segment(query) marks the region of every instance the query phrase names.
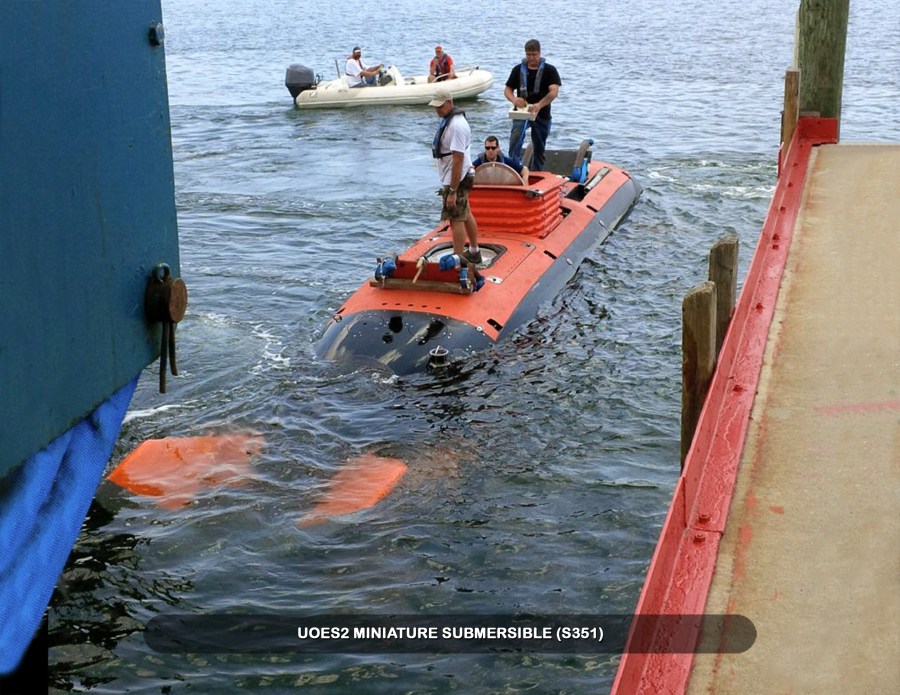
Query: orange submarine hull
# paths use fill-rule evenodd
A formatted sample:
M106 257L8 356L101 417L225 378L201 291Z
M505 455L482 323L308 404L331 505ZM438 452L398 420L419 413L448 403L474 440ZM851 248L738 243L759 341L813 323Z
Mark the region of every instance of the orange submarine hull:
M478 223L482 264L467 269L468 278L460 278L460 268L442 270L441 257L453 253L451 231L447 221L439 225L394 259L390 274L369 279L335 312L315 350L320 359L355 365L382 365L399 376L442 368L474 352L490 347L535 317L539 306L555 297L574 275L583 259L627 218L641 195L641 186L626 172L610 163L591 161L590 141L584 141L579 151L546 151L547 170L531 173L527 182L504 165L480 166L468 200Z

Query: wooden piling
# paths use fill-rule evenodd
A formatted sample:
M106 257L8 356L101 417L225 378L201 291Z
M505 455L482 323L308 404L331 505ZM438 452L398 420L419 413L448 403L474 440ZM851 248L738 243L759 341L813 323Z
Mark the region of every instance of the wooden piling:
M736 234L730 233L723 236L716 240L710 251L709 262L709 278L716 286L715 355L719 353L736 304L739 240Z
M801 75L799 69L791 68L786 71L784 91L784 105L782 114L781 143L783 156L793 136L799 117L799 96Z
M683 325L682 342L682 407L681 430L681 463L683 467L715 367L716 355L716 286L714 282L707 281L691 289L683 299L682 312Z
M799 93L799 111L804 112L818 112L821 117L840 119L846 39L849 13L849 0L801 0L798 16L798 66L802 75Z

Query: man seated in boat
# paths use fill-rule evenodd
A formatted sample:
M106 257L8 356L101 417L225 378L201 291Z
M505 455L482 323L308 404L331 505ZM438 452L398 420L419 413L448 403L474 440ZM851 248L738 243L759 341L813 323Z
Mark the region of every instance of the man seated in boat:
M435 46L435 55L430 62L429 71L428 82L441 81L449 79L456 79L453 60L449 54L445 53L441 45Z
M484 151L473 162L473 166L477 168L478 166L487 162L498 162L506 165L510 167L520 174L524 182L528 184L529 170L520 160L504 155L500 149L499 141L496 136L490 135L485 139L484 146Z
M345 74L347 77L347 83L350 88L356 88L377 85L376 77L380 74L383 64L372 67L366 66L361 59L361 48L357 46L353 48L352 54L348 58L345 67Z

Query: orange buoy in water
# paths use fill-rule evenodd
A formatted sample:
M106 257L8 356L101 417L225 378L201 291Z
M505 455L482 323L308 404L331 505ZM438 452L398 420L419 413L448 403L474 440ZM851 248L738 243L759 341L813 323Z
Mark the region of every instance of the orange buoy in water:
M153 497L159 506L168 509L177 509L191 502L199 489L222 485L236 486L244 483L252 474L249 461L251 455L259 454L264 443L262 435L228 434L222 435L147 440L140 445L119 464L108 477L110 481L138 495Z
M299 526L308 526L324 522L330 519L371 508L390 493L407 471L407 466L401 459L381 457L368 453L349 461L332 479L324 495L315 505L312 510L299 520Z

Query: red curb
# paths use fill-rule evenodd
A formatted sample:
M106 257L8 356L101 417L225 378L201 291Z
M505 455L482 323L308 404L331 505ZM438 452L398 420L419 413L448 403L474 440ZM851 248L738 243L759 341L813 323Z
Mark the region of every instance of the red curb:
M838 142L837 119L801 118L785 156L779 158L779 177L748 273L719 356L718 363L698 424L636 608L636 614L697 615L704 612L717 557L720 539L725 527L754 398L756 394L770 326L803 193L811 151L813 146ZM667 653L666 634L640 635L630 634L610 695L654 695L683 693L687 687L693 662L693 653ZM696 543L694 535L704 534L706 542ZM630 648L640 645L641 654Z

